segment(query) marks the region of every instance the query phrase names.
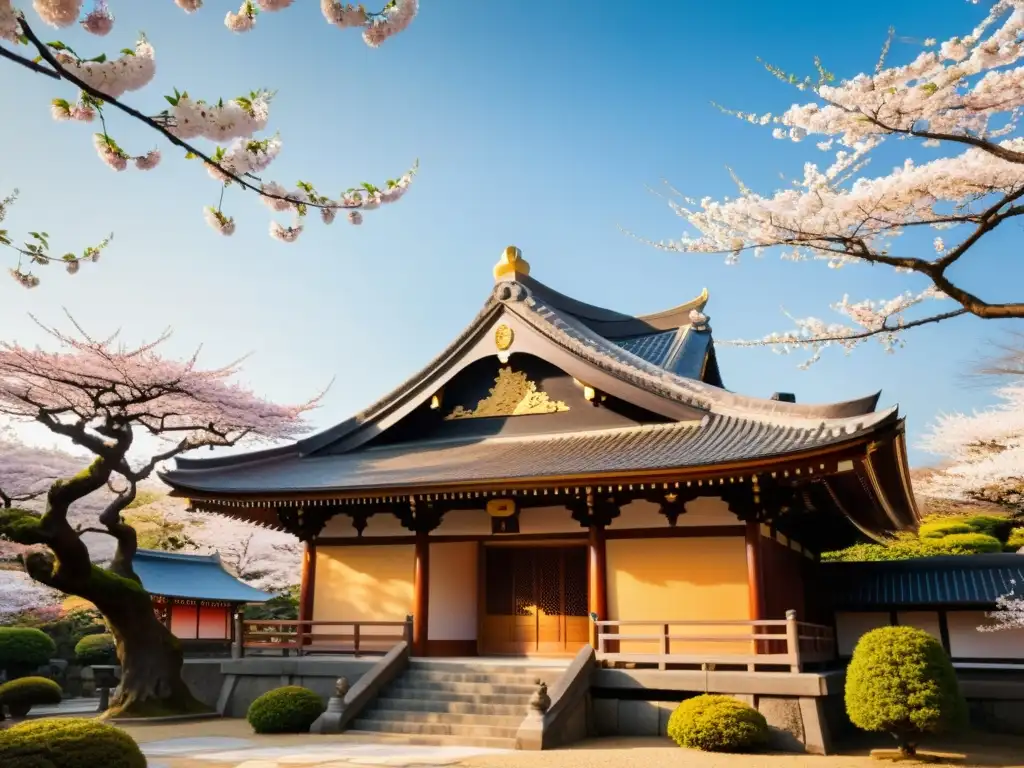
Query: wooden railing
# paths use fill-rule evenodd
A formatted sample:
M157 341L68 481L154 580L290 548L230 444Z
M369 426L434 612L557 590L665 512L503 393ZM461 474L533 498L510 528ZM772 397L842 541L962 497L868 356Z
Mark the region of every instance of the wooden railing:
M791 672L801 672L805 664L829 661L836 658L834 633L830 627L797 621L795 611L787 611L787 619L775 620L694 621L594 621L597 628L597 661L655 665L663 671L670 665L684 666L693 665L745 665L750 672L761 666L788 667Z
M412 643L412 621L410 617L403 621L320 621L274 620L246 621L237 615L235 632L234 657L242 657L248 650L263 651L279 651L286 655L293 651L297 656L318 653L351 654L357 656L368 654L385 654L399 642Z

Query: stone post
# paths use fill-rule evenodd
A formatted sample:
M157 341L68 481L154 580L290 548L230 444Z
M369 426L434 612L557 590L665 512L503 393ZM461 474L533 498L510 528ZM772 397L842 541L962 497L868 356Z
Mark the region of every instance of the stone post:
M329 700L325 712L315 720L310 729L310 733L327 734L341 733L341 721L345 711L344 699L349 690L349 684L346 678L340 678L336 681L335 694Z

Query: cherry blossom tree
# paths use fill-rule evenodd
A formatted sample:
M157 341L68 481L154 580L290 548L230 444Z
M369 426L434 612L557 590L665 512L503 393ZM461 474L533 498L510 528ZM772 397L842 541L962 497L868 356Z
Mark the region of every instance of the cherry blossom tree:
M1013 581L1014 591L998 598L996 602L997 610L988 615L994 619L993 623L977 627L981 631L997 631L1011 629L1024 629L1024 598L1016 590L1016 583Z
M103 340L92 339L79 326L71 336L46 327L60 351L25 348L15 343L0 343L0 414L40 424L95 457L75 474L49 483L43 513L11 508L0 510L0 535L31 548L22 558L26 573L42 585L89 600L103 614L113 633L124 674L112 702L112 712L137 715L155 711L191 712L199 706L181 679L182 651L173 636L156 618L151 602L132 567L138 541L135 530L124 522L122 514L135 498L139 486L161 462L198 447L231 446L245 439L279 440L295 438L308 430L302 417L317 400L291 406L276 405L258 397L234 381L239 363L209 370L199 368L196 355L182 362L165 359L157 353L166 333L154 342L136 347L125 346L116 336ZM73 526L69 520L70 504L108 486L115 494L90 527ZM93 564L82 536L87 531L111 536L117 543L112 562L105 568ZM146 434L162 444L159 451L140 460L132 453L138 434Z
M797 88L804 100L779 114L758 114L722 109L738 119L771 129L774 138L798 141L815 136L817 149L832 156L827 163L805 162L802 176L774 193L763 195L750 189L737 176L738 196L722 200L689 198L670 188L669 204L694 231L675 241L644 241L668 252L725 254L729 264L776 247L784 260L820 260L837 269L852 265L874 265L913 275L925 286L879 302L843 299L832 306L847 322L793 318L796 329L734 344L771 347L780 352L802 349L810 352L809 366L831 345L850 350L872 337L892 351L908 329L968 315L986 319L1024 318L1024 299L1003 303L984 298L950 276L953 266L977 260L980 242L1024 212L1024 138L1018 131L1019 110L1024 103L1024 0L999 0L973 31L944 41L924 40L924 49L908 65L888 66L892 32L874 70L840 82L816 59L817 76L800 78L767 64L768 72ZM874 153L894 140L905 140L921 159L908 158L886 175L869 175L863 171ZM951 300L950 308L920 311L937 300Z
M318 211L323 223L330 224L342 210L351 224L361 225L364 213L400 199L411 184L416 167L379 187L368 182L349 188L336 197L321 193L310 181L298 181L294 188L261 176L283 148L279 135L257 137L267 127L273 93L261 89L233 98L206 101L177 89L164 97L170 108L148 112L124 102L125 94L145 89L156 72L155 47L143 36L115 57L76 51L62 40L43 41L24 12L13 5L19 0L0 0L0 57L71 88L70 98L55 97L50 108L55 121L100 124L92 140L100 160L116 172L153 170L163 158L158 148L129 151L117 143L108 121L116 113L143 123L190 159L198 159L218 188L217 205L204 208L205 219L214 230L229 237L235 230L235 220L224 208L224 193L229 187L253 192L272 211L291 215L290 224L271 220L269 234L281 242L294 242L304 229L308 213ZM407 27L418 11L418 0L391 0L377 13L335 0L320 0L325 22L342 29L362 29L364 41L373 48ZM82 262L96 261L110 238L85 249L81 254L52 255L47 232L31 231L24 245L17 245L5 230L0 230L0 245L14 249L19 259L11 273L24 287L35 287L40 281L33 269L60 261L71 274L77 272ZM83 14L83 0L33 0L32 7L40 20L53 28L78 26L98 37L112 32L116 20L105 0L94 0L91 10ZM238 34L253 29L260 14L281 11L292 5L292 0L243 0L240 7L227 13L224 24ZM194 13L203 6L202 0L175 0L186 13ZM0 220L13 201L14 194L0 202ZM195 140L213 142L213 148L202 149ZM32 52L20 53L20 46Z

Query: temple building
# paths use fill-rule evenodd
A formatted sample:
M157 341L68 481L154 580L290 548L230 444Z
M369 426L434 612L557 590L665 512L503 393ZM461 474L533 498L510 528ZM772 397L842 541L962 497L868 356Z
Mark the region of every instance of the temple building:
M133 567L143 586L153 597L154 609L162 623L181 641L185 654L192 655L219 652L227 653L235 637L235 614L243 605L263 603L271 599L273 595L250 586L227 571L217 554L205 555L138 549L133 560Z
M739 621L780 618L793 609L800 619L832 626L832 607L819 576L819 553L917 525L918 515L909 480L903 421L896 407L876 411L879 394L823 406L800 403L790 394L750 397L726 390L715 353L705 291L690 301L654 314L634 316L591 305L558 292L535 279L518 248L508 247L494 269L495 285L476 318L424 369L355 417L295 444L240 455L202 459L183 458L161 478L196 508L292 532L307 544L302 580L301 618L318 622L412 621L412 649L417 656L571 655L595 640L593 619L621 621Z

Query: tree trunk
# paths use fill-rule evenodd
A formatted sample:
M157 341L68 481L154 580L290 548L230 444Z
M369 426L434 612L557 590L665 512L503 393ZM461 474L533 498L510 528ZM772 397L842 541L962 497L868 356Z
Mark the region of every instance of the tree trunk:
M106 619L114 637L122 670L120 683L113 695L107 716L149 717L206 712L211 711L194 697L182 679L183 655L180 643L157 618L153 609L150 596L139 588L128 587L119 579L118 588L110 589L104 600L93 600Z
M899 753L904 758L915 758L917 755L916 743L912 742L906 736L898 735L896 737Z

